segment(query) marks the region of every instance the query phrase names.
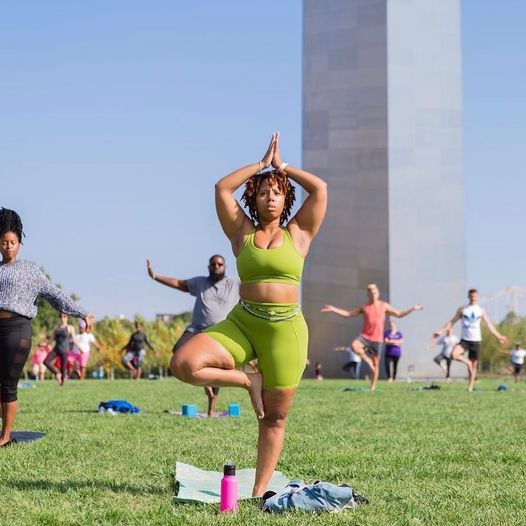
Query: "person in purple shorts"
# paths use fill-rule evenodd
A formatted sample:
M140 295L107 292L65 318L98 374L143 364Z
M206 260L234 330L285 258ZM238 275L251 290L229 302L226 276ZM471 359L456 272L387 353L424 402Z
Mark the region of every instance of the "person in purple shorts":
M403 334L397 330L397 324L393 321L389 321L389 330L384 333L385 352L384 361L386 373L388 378L388 382L396 381L397 367L401 354L401 346L403 343Z

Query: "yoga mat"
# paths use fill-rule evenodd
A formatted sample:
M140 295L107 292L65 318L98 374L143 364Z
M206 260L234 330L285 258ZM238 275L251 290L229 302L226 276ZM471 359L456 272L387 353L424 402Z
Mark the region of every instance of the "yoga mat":
M46 433L39 432L20 431L16 432L11 432L11 439L16 439L17 442L32 442L40 439L44 437Z
M219 503L220 497L220 481L223 475L220 471L205 471L189 464L177 462L175 474L175 501L183 503ZM236 476L238 480L238 496L239 500L250 499L255 476L255 469L236 469ZM289 482L289 479L280 472L275 471L272 476L267 489L277 492L281 492Z
M212 417L208 417L207 413L199 413L198 412L197 417L189 417L185 416L185 418L216 418L229 417L229 413L228 411L224 411L224 412L217 413L213 416ZM183 416L181 411L173 410L165 410L164 412L169 414L173 416Z
M340 389L339 390L339 391L344 392L372 392L370 388L368 387L344 387ZM375 392L383 392L383 389L379 388L376 388Z

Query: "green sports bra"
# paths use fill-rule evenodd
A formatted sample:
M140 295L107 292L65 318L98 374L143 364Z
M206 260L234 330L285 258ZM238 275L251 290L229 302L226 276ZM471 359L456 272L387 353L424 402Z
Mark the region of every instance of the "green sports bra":
M302 257L294 246L288 229L284 228L283 244L277 248L263 249L258 247L254 244L254 240L256 229L252 228L249 232L243 248L236 259L236 264L239 276L242 284L249 283L260 283L264 282L275 283L283 283L296 285L300 284L304 263L304 257Z

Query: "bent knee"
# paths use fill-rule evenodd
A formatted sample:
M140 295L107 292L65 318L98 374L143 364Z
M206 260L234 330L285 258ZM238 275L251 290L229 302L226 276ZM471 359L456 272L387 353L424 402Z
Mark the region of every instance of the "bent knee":
M364 351L364 347L363 345L360 341L356 339L357 340L352 341L351 346L351 348L355 354L363 355L364 354L363 349Z
M195 378L194 376L194 372L196 369L195 365L192 361L187 359L179 353L173 353L170 363L170 369L172 373L177 379L186 383L194 383Z

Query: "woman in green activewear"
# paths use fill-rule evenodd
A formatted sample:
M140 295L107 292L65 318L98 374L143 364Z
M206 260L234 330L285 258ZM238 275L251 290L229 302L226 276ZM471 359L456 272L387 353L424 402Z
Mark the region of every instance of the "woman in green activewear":
M279 133L275 133L262 160L234 171L216 183L216 208L221 225L232 245L241 282L239 303L224 320L192 338L172 356L171 370L178 379L194 385L243 387L249 392L259 423L258 453L253 496L260 496L264 493L278 461L283 445L285 430L285 421L306 364L308 336L307 326L298 305L299 289L304 261L311 242L318 231L326 211L327 197L327 185L316 176L282 162L279 145ZM289 219L295 196L290 180L300 184L309 195L293 218ZM259 373L249 374L236 368L254 359L258 360ZM248 210L247 216L232 194L244 184L245 190L242 199ZM271 165L273 170L261 172Z

